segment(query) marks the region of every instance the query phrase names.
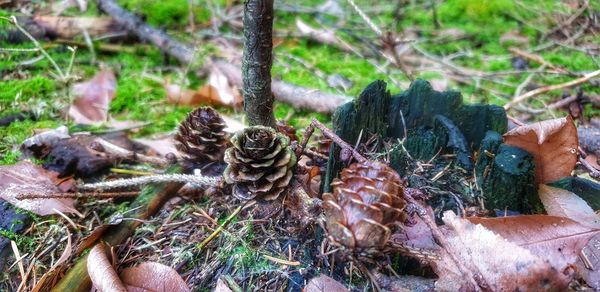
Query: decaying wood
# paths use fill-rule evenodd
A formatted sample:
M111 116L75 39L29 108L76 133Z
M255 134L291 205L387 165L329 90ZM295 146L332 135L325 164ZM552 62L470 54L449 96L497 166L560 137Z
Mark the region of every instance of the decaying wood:
M172 56L182 63L187 64L193 62L194 57L194 49L186 44L177 41L172 38L162 31L154 28L148 25L138 17L125 10L112 0L96 0L99 9L105 12L114 18L116 22L124 27L129 31L135 34L141 39L155 45L169 55Z

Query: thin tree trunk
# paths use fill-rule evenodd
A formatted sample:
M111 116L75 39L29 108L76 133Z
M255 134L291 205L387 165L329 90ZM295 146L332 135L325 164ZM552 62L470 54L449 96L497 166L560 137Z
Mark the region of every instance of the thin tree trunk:
M244 16L243 20L244 30L244 44L242 68L243 84L244 108L250 125L261 125L275 127L275 120L273 112L273 102L274 98L271 89L272 45L273 9L273 0L247 0L244 5Z

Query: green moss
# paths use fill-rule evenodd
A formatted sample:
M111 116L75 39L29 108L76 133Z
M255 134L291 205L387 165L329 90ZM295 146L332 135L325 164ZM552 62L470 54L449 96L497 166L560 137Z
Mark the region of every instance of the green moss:
M4 153L0 153L0 165L8 165L15 164L18 160L22 154L19 150L11 150Z
M144 16L146 21L150 24L156 26L176 27L189 24L189 0L171 0L167 1L155 0L124 0L119 2L127 9L132 10ZM205 3L201 6L197 1L193 1L193 10L194 18L196 23L206 23L210 18L210 10L206 8Z
M40 97L47 97L56 90L56 86L55 81L49 78L41 76L37 76L29 79L21 80L9 80L0 82L0 106L7 106L11 103L17 100L23 101L27 101L33 98Z
M12 122L8 127L0 127L0 164L11 164L11 162L15 162L19 155L20 157L20 152L16 149L24 140L32 135L35 129L52 129L58 127L60 121L48 120L34 121L28 120Z

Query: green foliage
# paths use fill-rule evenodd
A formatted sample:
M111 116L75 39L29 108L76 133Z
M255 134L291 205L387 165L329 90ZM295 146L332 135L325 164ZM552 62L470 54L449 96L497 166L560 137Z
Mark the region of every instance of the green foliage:
M489 24L489 21L493 19L503 18L507 12L512 11L515 9L514 1L508 0L481 0L477 1L469 0L449 0L440 5L439 10L439 16L444 21L455 21L460 20L478 23L481 24Z
M55 81L46 77L40 76L36 76L29 79L19 80L12 80L0 82L0 106L6 106L13 102L19 100L24 102L36 97L44 97L49 95L55 91L56 87Z

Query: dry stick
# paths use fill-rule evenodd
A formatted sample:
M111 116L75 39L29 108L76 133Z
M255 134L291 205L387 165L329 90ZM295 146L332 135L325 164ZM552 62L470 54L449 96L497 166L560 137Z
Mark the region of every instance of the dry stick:
M246 201L245 203L239 206L230 214L220 226L216 229L205 239L197 246L197 250L201 250L209 243L220 234L232 219L247 205L252 201Z
M317 120L313 118L311 125L321 130L322 134L333 141L333 142L337 144L343 149L350 152L357 161L361 163L367 161L367 159L354 149L354 147L347 143L329 129L324 125Z
M130 197L139 195L139 191L133 191L131 192L89 192L67 193L53 193L49 194L37 193L30 193L20 194L15 197L19 200L32 199L50 199L59 198L57 199L66 198L72 198L76 199L81 198L89 198L91 197L100 199L101 198Z
M296 151L296 156L300 157L304 152L308 143L308 142L314 131L314 127L311 123L306 129L304 133L304 136L299 146Z
M510 47L508 50L515 55L519 56L525 59L530 60L537 63L541 65L544 65L549 68L561 73L566 73L572 75L576 75L563 68L557 66L543 59L541 56L530 53L522 50L515 47Z
M573 87L586 82L590 80L600 76L600 70L598 70L590 73L586 74L580 78L572 80L568 82L563 83L554 85L546 86L527 92L515 98L504 106L505 110L509 109L515 105L524 101L528 99L542 94L551 91L556 90Z

